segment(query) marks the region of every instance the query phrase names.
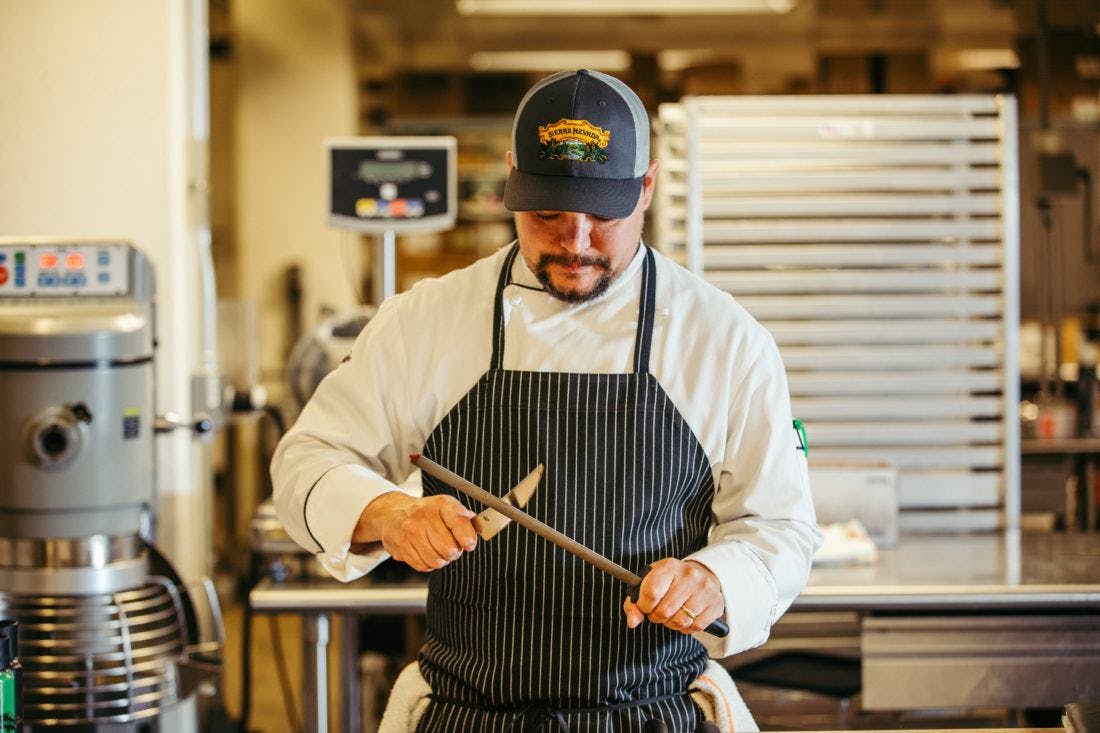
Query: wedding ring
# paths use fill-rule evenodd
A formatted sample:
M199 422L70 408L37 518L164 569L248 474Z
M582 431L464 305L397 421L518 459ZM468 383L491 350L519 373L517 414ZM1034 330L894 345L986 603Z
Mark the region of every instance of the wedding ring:
M679 610L689 617L692 622L697 618L697 614L688 609L686 606L682 606Z

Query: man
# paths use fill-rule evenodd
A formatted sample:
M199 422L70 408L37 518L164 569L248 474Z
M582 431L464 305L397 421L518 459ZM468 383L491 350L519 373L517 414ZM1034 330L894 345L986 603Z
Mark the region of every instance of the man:
M514 123L504 204L515 213L518 242L460 271L423 283L383 304L342 365L322 383L273 460L276 506L289 533L343 581L362 576L388 555L430 575L426 635L417 670L432 693L416 730L504 731L553 720L573 731L636 731L658 719L674 731L695 731L703 717L687 693L708 661L759 645L804 585L818 538L807 480L805 454L792 423L784 371L773 340L733 299L641 244L643 216L653 197L657 162L649 160L649 120L639 98L621 81L595 71L558 73L538 83L521 101ZM471 520L482 507L427 475L422 498L396 488L410 472L409 453L420 453L500 496L540 463L546 473L527 506L530 514L644 577L636 603L619 583L520 527L511 526L491 541L479 542ZM732 629L725 640L701 632L718 617Z

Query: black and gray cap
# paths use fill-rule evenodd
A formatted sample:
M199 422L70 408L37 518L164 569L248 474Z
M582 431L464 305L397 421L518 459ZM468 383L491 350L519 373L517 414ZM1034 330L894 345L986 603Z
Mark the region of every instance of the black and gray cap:
M513 212L537 210L582 212L609 218L624 218L634 210L639 200L645 172L649 164L649 124L647 114L638 96L619 79L600 72L584 70L556 73L538 82L521 101L515 117L512 133L513 167L505 186L504 205Z

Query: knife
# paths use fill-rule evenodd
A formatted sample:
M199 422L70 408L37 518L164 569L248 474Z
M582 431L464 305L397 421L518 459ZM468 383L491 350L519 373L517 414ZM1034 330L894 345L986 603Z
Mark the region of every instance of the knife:
M540 463L536 468L515 486L503 499L511 506L522 509L528 502L538 485L544 472L544 466ZM473 526L478 535L484 540L490 540L510 523L511 519L493 508L488 508L472 519Z
M630 588L631 598L636 598L637 591L642 581L641 577L602 555L588 548L528 514L507 501L471 483L437 463L419 454L410 454L410 461L424 472L487 506L604 572L620 580ZM720 617L705 628L706 632L718 637L726 637L729 632L728 625ZM524 484L535 472L531 473L520 485Z

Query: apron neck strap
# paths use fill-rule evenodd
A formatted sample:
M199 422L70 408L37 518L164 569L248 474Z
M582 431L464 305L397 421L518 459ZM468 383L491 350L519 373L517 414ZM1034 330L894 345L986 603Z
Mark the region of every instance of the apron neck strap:
M652 249L643 244L645 250L642 276L642 280L639 309L639 320L636 336L634 359L634 374L648 374L654 325L656 278L654 257Z
M504 346L505 326L503 316L503 298L504 290L512 280L511 275L514 263L519 251L518 240L512 247L506 256L499 276L494 303L492 354L490 368L494 370L502 369Z
M648 373L654 323L656 279L653 251L647 246L641 245L645 248L639 309L639 316L634 353L633 374L643 374ZM497 370L502 369L505 337L505 327L503 315L503 297L505 288L512 283L512 271L515 260L519 252L519 246L517 241L505 257L499 276L494 304L491 369Z

